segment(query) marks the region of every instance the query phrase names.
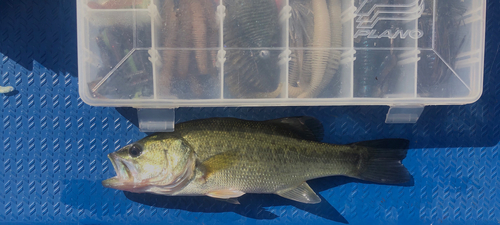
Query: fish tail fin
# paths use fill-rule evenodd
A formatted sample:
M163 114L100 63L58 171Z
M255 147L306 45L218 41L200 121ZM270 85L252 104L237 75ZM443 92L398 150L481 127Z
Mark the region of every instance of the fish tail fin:
M356 143L354 145L368 148L367 156L359 166L358 174L354 177L364 180L379 183L392 184L405 183L411 181L412 177L407 169L401 162L406 156L409 145L409 141L404 139L382 139L380 140L368 141Z

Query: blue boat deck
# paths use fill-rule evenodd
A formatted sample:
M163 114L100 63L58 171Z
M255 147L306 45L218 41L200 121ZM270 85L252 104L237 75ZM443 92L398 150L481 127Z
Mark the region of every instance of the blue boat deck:
M91 107L82 102L78 94L76 20L76 1L55 0L51 1L5 0L0 2L0 84L14 86L17 91L0 97L0 223L21 223L40 224L53 223L88 224L205 224L228 223L253 224L426 224L498 224L500 220L499 142L500 138L500 43L500 2L488 0L484 88L483 97L472 105L426 107L417 124L384 124L387 107L277 107L255 108L181 108L176 111L178 122L201 118L229 116L247 119L260 120L303 115L313 116L324 122L326 143L344 143L383 138L408 138L411 143L407 158L403 162L414 177L414 183L401 186L379 185L341 177L333 177L310 181L310 185L324 200L318 205L307 205L290 201L274 195L246 195L240 198L241 205L234 205L204 197L168 197L129 193L103 188L100 181L115 174L105 155L144 136L137 127L136 111L132 109Z

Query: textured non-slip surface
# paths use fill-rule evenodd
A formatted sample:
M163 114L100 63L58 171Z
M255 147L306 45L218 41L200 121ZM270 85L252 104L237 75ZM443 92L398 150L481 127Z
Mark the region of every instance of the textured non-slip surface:
M144 136L138 129L135 109L90 107L79 99L77 87L76 14L75 1L67 0L30 1L26 0L0 0L0 85L15 86L16 92L0 96L0 223L47 223L112 224L134 223L161 224L201 224L230 223L263 224L325 224L338 223L361 224L498 224L500 220L499 142L500 138L500 56L498 52L500 48L500 2L488 0L484 88L483 97L472 105L427 107L417 124L384 124L387 107L284 107L248 108L181 108L176 111L177 122L217 116L228 116L257 120L304 115L313 116L324 122L326 143L346 143L379 138L409 138L411 143L407 158L403 161L414 177L414 182L405 186L376 185L352 179L335 177L310 181L310 185L324 200L319 205L307 205L290 201L274 195L246 195L240 198L241 205L234 205L204 197L168 197L135 194L102 188L101 181L114 175L113 167L105 155Z

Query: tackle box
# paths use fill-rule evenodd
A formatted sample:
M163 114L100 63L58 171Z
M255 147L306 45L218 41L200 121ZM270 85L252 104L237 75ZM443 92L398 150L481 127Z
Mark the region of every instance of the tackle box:
M227 4L243 0L204 0L194 1L154 0L77 0L79 87L80 98L91 106L137 107L140 126L142 131L171 131L174 127L174 109L180 107L299 106L384 105L390 106L386 121L390 123L415 123L426 105L460 105L475 102L481 96L483 77L486 1L480 0L315 0L309 1L269 0L277 10L259 14L260 8L230 12L235 6ZM326 21L314 20L324 13L317 4L321 4L332 10L331 1L338 1L337 13L330 13L330 25L336 22L341 26L331 27L330 40L337 34L340 40L330 46L316 45L315 28ZM318 55L328 56L331 52L337 55L330 80L315 69ZM255 36L259 29L268 29L263 34L276 31L277 41L257 44L240 35ZM314 82L321 84L320 91L312 96L301 97L291 93L297 84L312 87ZM247 16L247 13L257 13L258 19L236 23L235 16ZM294 73L298 55L302 58L300 72ZM296 32L302 32L302 45L297 45ZM240 28L250 24L245 31ZM270 23L268 17L276 18ZM323 77L314 78L314 73ZM248 0L262 3L266 1Z

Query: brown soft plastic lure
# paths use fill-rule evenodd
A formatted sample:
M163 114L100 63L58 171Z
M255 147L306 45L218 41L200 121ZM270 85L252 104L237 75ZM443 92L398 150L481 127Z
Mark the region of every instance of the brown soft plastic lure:
M177 43L178 43L177 47L185 48L189 48L193 47L192 42L192 13L190 5L190 1L179 1L179 12L180 16L179 21L178 38ZM187 50L180 50L178 55L177 72L180 77L185 78L188 72L189 68L190 55L191 51Z
M197 62L198 68L200 74L208 74L207 62L208 58L207 57L207 51L203 48L207 48L207 19L205 14L205 10L204 10L200 0L190 1L190 5L192 20L191 18L192 28L192 32L194 47L198 49L195 52L195 57Z
M313 29L311 29L314 25L314 18L310 2L294 0L289 3L292 9L290 23L290 42L291 52L289 66L289 84L288 91L289 97L295 98L306 90L304 87L310 81L306 81L304 74L306 69L303 67L304 59L304 50L300 49L310 44L312 40L313 33Z
M218 47L219 37L219 26L218 19L216 16L216 10L211 0L200 0L201 3L204 10L204 14L206 19L207 27L207 37L208 48L214 48ZM216 67L217 59L217 50L210 50L209 53L210 60L209 58L210 65L207 73L214 74L214 71L211 71Z
M164 40L164 47L174 47L177 35L178 20L174 3L174 0L166 0L163 6L164 20L163 36ZM172 78L172 68L174 64L176 57L176 51L163 51L162 54L163 62L161 73L158 80L159 84L160 95L168 95L171 86Z

